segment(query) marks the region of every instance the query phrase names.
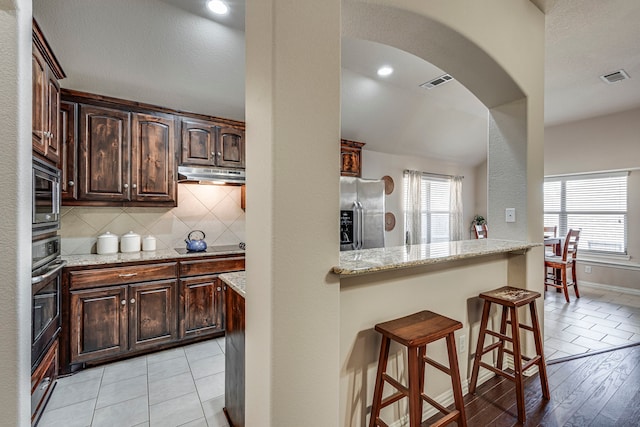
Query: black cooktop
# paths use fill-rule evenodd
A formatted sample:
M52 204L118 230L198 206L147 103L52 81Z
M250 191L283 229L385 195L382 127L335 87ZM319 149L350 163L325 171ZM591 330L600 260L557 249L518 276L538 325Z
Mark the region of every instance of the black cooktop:
M189 251L185 248L175 248L175 251L181 254L194 253L192 254L205 253L216 253L221 252L238 251L243 250L237 245L222 245L218 246L208 246L205 251Z

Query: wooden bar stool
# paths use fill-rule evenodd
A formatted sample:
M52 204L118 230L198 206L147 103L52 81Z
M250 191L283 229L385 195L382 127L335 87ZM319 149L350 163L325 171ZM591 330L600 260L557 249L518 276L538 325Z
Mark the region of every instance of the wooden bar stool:
M370 427L382 426L389 427L386 423L379 418L381 409L405 397L409 398L409 413L410 427L421 427L423 399L446 415L433 425L443 426L457 420L459 426L467 427L455 343L454 331L463 327L461 323L454 320L429 311L422 311L411 315L375 325L375 330L382 334L382 340L370 421ZM455 410L450 411L425 394L424 390L425 362L451 376L455 406ZM408 388L386 373L389 350L391 339L407 347L408 351ZM446 338L449 363L449 368L431 359L426 356L426 345L442 338ZM399 391L383 400L383 388L385 381Z
M535 300L540 297L540 293L523 289L506 286L490 291L482 293L478 296L484 300L484 305L478 342L474 360L469 392L474 395L476 388L479 370L481 366L515 382L518 417L519 423L524 423L526 416L525 412L523 372L534 365L538 366L543 397L549 401L550 396L544 356L542 345L542 338L535 305ZM521 328L533 332L536 351L537 355L532 358L522 355L519 334ZM488 321L492 302L502 306L502 313L499 333L486 328ZM517 308L529 304L532 322L532 326L519 323ZM498 348L497 366L495 367L481 361L483 355ZM512 354L514 361L514 374L510 373L502 368L505 353ZM496 337L498 341L484 348L484 341L487 334ZM511 337L506 335L507 324L511 324ZM512 350L505 348L505 341L512 343ZM522 360L527 361L523 366Z

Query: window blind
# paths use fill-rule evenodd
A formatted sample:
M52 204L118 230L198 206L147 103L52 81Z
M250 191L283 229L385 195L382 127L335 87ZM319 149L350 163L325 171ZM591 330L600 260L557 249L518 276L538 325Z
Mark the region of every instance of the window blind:
M421 200L420 201L420 241L426 243L445 242L450 240L450 203L451 179L448 178L423 174L421 178L420 185ZM409 212L410 208L407 203L409 187L407 178L405 174L404 185L404 194L405 212Z
M628 172L581 175L574 175L545 178L544 187L544 226L557 226L560 236L566 235L568 229L581 229L579 244L579 249L586 251L597 253L623 255L627 253L627 183Z

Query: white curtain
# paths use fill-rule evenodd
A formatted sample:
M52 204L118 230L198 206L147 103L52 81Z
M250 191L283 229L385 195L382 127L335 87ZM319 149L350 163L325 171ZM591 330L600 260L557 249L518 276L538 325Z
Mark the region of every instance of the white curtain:
M422 217L421 212L422 200L422 193L421 189L422 181L422 172L418 171L407 170L404 175L408 178L406 198L407 196L406 205L407 209L405 213L405 244L420 244L421 242Z
M450 195L450 219L449 223L450 237L450 241L455 241L462 240L464 237L463 210L462 191L462 186L463 176L456 176L451 178Z

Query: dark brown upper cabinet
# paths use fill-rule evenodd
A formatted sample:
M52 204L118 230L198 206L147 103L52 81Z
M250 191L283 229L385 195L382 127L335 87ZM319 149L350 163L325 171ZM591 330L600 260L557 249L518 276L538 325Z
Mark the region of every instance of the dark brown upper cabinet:
M190 119L182 119L181 157L180 164L184 166L215 166L231 168L245 168L245 146L244 131L233 127L222 126L215 122Z
M217 152L217 165L222 167L239 168L245 168L245 144L244 131L238 129L227 127L223 127L220 132L219 143L219 148Z
M78 200L105 202L122 202L128 205L132 205L156 203L162 205L175 205L177 198L177 190L175 178L175 151L176 127L173 117L165 117L82 104L79 109L80 125L78 160Z
M181 159L181 165L189 165L214 166L216 157L216 145L218 138L220 128L213 123L208 121L195 120L189 119L182 119Z
M131 179L129 157L130 159L130 114L123 111L88 105L80 105L80 127L78 161L78 200L105 201L125 201L129 200L130 183Z
M360 177L362 165L361 159L362 147L366 144L361 142L353 141L342 139L341 142L341 166L340 172L342 176Z
M141 202L177 202L177 187L175 177L175 151L176 129L174 117L168 118L134 112L132 116L132 138L131 161L132 178L130 186L130 200Z
M63 172L62 200L64 205L87 206L156 206L169 207L177 205L177 164L237 168L245 168L245 152L244 123L227 119L179 111L144 103L66 89L61 89L62 104L59 124L62 137L60 168Z
M60 89L58 80L65 77L64 73L61 68L35 20L33 21L32 42L32 147L34 153L57 164L61 155L61 136L59 131Z
M61 151L58 167L61 171L61 197L63 201L68 200L77 200L77 152L76 148L77 134L77 103L61 102L60 107L60 119Z

